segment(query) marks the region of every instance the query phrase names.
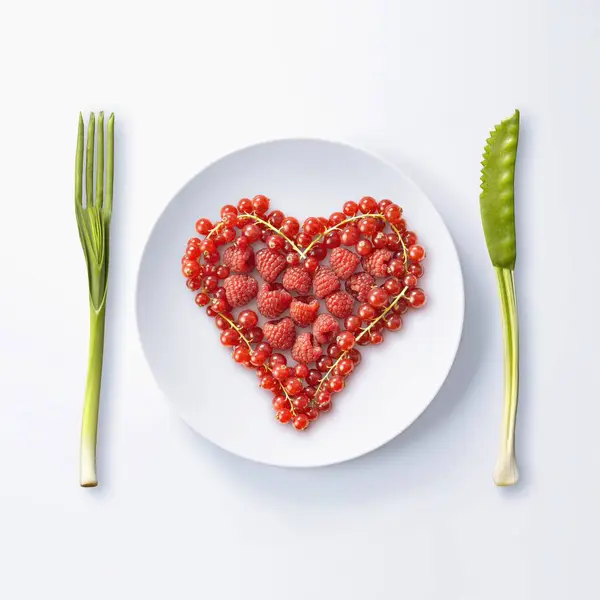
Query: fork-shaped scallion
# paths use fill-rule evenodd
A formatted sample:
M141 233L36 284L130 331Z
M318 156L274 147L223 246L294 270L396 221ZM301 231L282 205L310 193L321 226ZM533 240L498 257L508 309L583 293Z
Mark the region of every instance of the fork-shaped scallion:
M75 210L79 234L87 266L89 291L90 325L89 356L81 434L80 457L80 483L82 487L93 487L97 486L96 463L96 452L99 406L102 372L109 260L109 236L113 197L114 161L114 114L110 116L107 123L106 164L106 183L104 179L104 116L101 111L98 116L98 127L96 155L96 176L94 196L94 146L96 125L94 113L90 114L87 135L85 166L85 204L83 194L84 147L84 123L81 114L79 118L76 157L75 180Z

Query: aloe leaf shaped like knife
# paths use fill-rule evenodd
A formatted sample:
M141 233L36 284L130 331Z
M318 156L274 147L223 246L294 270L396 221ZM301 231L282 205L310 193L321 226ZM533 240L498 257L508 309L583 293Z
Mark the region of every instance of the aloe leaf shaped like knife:
M514 271L516 260L516 238L514 204L514 179L519 131L519 113L517 109L513 115L495 127L487 141L482 161L480 207L484 233L489 254L496 273L501 304L504 342L504 371L505 382L502 433L500 453L494 472L494 480L497 486L516 485L519 476L515 455L515 431L518 397L519 371L519 335Z
M104 164L104 116L101 111L98 116L95 194L94 189L94 142L96 130L95 116L92 112L88 122L85 167L85 205L83 193L84 149L84 124L81 113L79 117L76 156L75 179L75 210L79 234L87 266L89 293L90 325L89 356L81 434L80 457L80 486L85 487L97 486L96 463L96 453L99 407L102 373L109 261L109 237L113 198L114 162L114 114L109 117L107 125L106 160L106 182Z

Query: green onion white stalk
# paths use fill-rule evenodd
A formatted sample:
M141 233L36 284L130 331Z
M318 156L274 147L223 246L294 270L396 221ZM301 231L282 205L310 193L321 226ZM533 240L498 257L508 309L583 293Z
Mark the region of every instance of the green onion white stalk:
M82 487L94 487L98 484L96 470L96 454L99 407L102 373L109 261L109 238L113 196L114 164L114 114L109 117L107 126L106 161L106 183L104 179L104 116L102 112L98 116L98 129L96 153L96 178L94 195L94 164L95 116L91 113L87 129L85 205L83 201L84 123L80 113L79 119L76 157L75 180L75 210L78 229L87 267L89 293L90 323L89 356L81 434L80 457L80 483Z
M519 476L515 455L515 432L518 398L519 372L519 334L514 271L517 256L514 203L514 179L519 133L519 113L517 109L512 116L495 127L487 140L482 163L480 204L483 227L490 258L496 272L501 305L504 343L504 377L505 381L503 422L500 452L494 473L494 482L500 486L516 485Z

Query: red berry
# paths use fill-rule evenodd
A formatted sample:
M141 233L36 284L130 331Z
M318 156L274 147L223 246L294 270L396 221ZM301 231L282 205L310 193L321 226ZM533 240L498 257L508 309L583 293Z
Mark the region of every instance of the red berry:
M333 365L333 360L328 356L321 356L317 361L316 365L318 370L322 373L326 373Z
M404 262L400 259L392 259L388 265L388 273L395 277L399 277L403 275L405 270Z
M299 414L294 418L293 423L293 425L296 430L305 430L308 426L310 422L309 418L304 414Z
M319 413L318 409L312 407L308 409L304 413L309 420L309 421L313 421L317 419L319 415Z
M309 246L312 241L312 236L308 234L305 232L300 232L296 237L296 244L301 248L305 248Z
M278 229L280 228L283 222L285 216L283 212L279 210L274 210L268 215L267 220L270 224Z
M239 313L238 317L238 321L243 328L249 329L255 326L258 322L258 316L255 311L251 310L244 310Z
M354 246L358 242L359 238L359 233L357 227L353 225L348 225L343 231L341 235L341 243L346 246Z
M376 233L377 229L376 219L372 217L366 217L361 219L358 223L358 228L360 233L365 236L369 237Z
M357 332L361 327L362 323L362 319L355 315L349 315L344 321L344 326L346 330L353 333Z
M385 328L391 331L397 331L401 329L403 322L401 316L397 314L391 313L393 314L387 315L384 319L384 324Z
M344 380L340 375L334 375L329 378L328 384L328 388L331 392L335 393L339 393L343 390L345 385Z
M221 343L225 346L233 346L239 343L240 339L240 335L236 330L232 329L227 329L221 333L220 339Z
M368 240L363 239L358 241L356 247L356 251L359 256L367 256L373 252L373 247L372 243Z
M253 211L258 215L264 215L269 210L270 200L266 196L262 195L257 195L252 199Z
M307 365L301 363L296 365L294 369L295 373L295 376L301 379L305 379L308 375L309 373L309 369Z
M343 351L347 351L354 347L355 342L355 338L352 332L348 331L343 331L336 337L336 343L339 348Z
M379 230L372 238L372 244L375 249L381 249L386 247L388 239L386 234Z
M387 233L387 240L386 247L390 250L394 252L399 250L402 246L400 238L398 237L396 233Z
M254 278L247 275L239 274L229 276L224 282L224 286L227 300L231 307L239 307L247 304L258 294L258 283Z
M248 198L243 198L238 201L238 210L240 214L247 214L252 212L252 201Z
M397 205L392 203L385 208L384 215L387 221L392 224L396 224L402 217L402 209Z
M420 308L426 304L427 298L424 292L420 288L415 288L410 291L408 295L408 301L413 308Z
M191 244L187 246L186 251L186 255L187 259L192 260L194 260L200 257L202 253L199 245L197 244Z
M305 379L309 386L316 386L320 383L322 376L321 372L319 370L315 369L311 369L310 368L309 373Z
M196 294L195 301L197 305L202 307L207 305L208 304L210 300L209 296L205 293L201 292L201 293Z
M380 287L375 287L370 291L368 299L369 304L375 308L380 308L384 306L388 301L388 294L384 288Z
M353 371L354 367L354 362L350 359L341 359L337 366L337 371L340 376L345 377L349 375Z
M197 232L201 235L208 235L213 227L212 222L208 219L202 218L196 221L195 227Z
M327 355L331 357L331 358L335 360L341 356L342 352L341 348L340 348L337 344L333 343L328 346L327 351Z
M306 258L303 264L303 268L310 273L314 273L317 269L319 265L319 261L315 258L313 257L309 257L307 258Z
M401 292L402 286L399 280L395 277L389 277L385 282L383 287L388 294L392 296L395 296Z
M204 282L204 286L207 291L212 292L216 290L218 286L218 279L216 275L209 275L205 278Z
M254 343L258 343L262 341L264 336L263 332L261 327L256 327L256 326L247 330L245 335L249 342Z
M206 263L210 264L214 264L218 263L220 259L220 255L219 252L215 251L216 252L205 253L204 255L204 259Z
M288 316L282 319L266 322L263 327L263 330L265 338L271 345L274 349L286 350L292 348L296 337L295 327L292 321Z
M314 361L320 357L322 353L321 347L314 339L313 335L309 333L302 333L297 336L291 352L292 358L299 363L309 363Z
M323 224L317 218L313 217L308 217L305 221L303 225L303 229L305 233L306 233L312 237L321 233L324 229Z
M334 227L338 225L345 220L346 220L346 215L342 212L335 212L330 215L328 222L329 227Z
M379 249L362 259L363 268L374 277L385 277L388 273L388 264L392 258L392 252L386 249Z
M366 196L361 199L359 203L359 207L360 211L364 214L376 212L378 207L375 199L369 196Z
M404 278L403 280L404 286L410 289L414 288L416 287L418 282L416 277L415 276L411 274L407 274Z
M286 254L286 260L287 264L291 266L295 266L299 264L300 260L300 258L298 254L294 251L293 251Z
M339 290L341 286L339 279L331 268L324 266L320 266L313 279L313 287L314 293L317 298L324 298Z
M186 260L182 265L182 273L187 279L196 277L200 274L201 268L199 264L196 260Z
M294 396L300 393L303 387L301 380L296 377L290 377L285 381L284 386L286 390L289 395Z
M373 331L371 331L369 335L369 340L371 344L376 345L380 344L384 341L383 335L381 332Z
M317 342L321 344L326 344L331 342L336 337L340 330L339 324L335 318L328 314L320 314L315 321L313 325L313 333Z
M312 280L310 275L303 266L298 265L289 267L285 270L283 277L283 287L290 292L296 292L300 294L305 294L309 292L312 284Z
M290 310L290 315L295 324L301 327L306 327L315 321L320 305L318 300L313 296L297 296L291 301Z
M376 313L375 309L369 304L364 303L359 305L358 310L358 316L364 321L369 321L376 317Z
M361 362L362 356L359 350L355 348L352 348L348 353L349 358L353 361L355 365L357 365Z
M262 236L262 232L256 224L252 223L249 223L243 227L242 232L247 239L250 244L255 242L259 240Z
M346 290L360 302L365 302L371 289L375 284L375 279L369 274L365 272L360 272L351 276L346 285Z
M279 420L282 424L286 424L290 422L292 418L293 414L292 413L289 409L285 408L280 410L279 411L276 416L277 420Z
M351 314L354 306L354 298L348 293L344 291L337 291L326 297L325 301L327 309L334 317L341 318L345 318Z
M330 265L336 276L341 279L344 280L348 279L354 272L360 262L360 258L353 252L344 248L336 248L332 250L330 257Z
M358 206L356 202L352 201L347 201L343 206L343 212L346 216L351 217L355 216L357 214L358 210Z
M409 306L408 301L402 298L402 299L398 300L392 309L393 313L401 315L407 312Z
M423 266L419 263L411 263L408 267L408 272L418 278L420 278L424 275L424 270Z
M300 227L298 220L294 217L287 217L283 219L280 229L283 234L290 238L294 237L299 233Z
M324 390L319 391L316 396L316 401L319 408L323 405L330 403L331 399L331 393L327 390L322 389Z
M416 244L418 240L417 236L414 232L410 231L406 231L404 234L403 239L405 244L409 247Z
M308 396L304 393L300 393L292 400L292 404L295 410L299 412L304 412L308 407L309 403Z
M422 261L425 257L426 253L423 247L419 245L411 245L408 249L408 256L410 260L417 263Z
M292 301L292 297L286 290L280 289L276 289L274 285L263 283L257 295L257 301L258 311L264 316L268 318L275 318L282 314L290 305Z
M200 289L202 285L202 279L199 277L194 277L196 278L191 278L186 280L186 286L192 291L196 291Z
M385 209L391 204L392 204L392 201L388 199L382 199L378 204L378 209L380 213L384 213Z
M290 370L286 365L282 364L278 364L273 367L272 372L273 377L280 381L284 381L290 377Z
M284 250L286 241L281 236L276 234L271 234L267 239L266 243L268 247L274 250Z
M288 399L283 395L278 395L273 397L272 404L274 409L278 412L284 409L290 409L290 403Z
M338 248L341 244L341 234L337 231L332 231L324 237L324 243L327 249L331 249Z
M317 261L321 261L325 258L327 254L327 250L326 246L322 243L315 243L308 253L309 257L315 258Z

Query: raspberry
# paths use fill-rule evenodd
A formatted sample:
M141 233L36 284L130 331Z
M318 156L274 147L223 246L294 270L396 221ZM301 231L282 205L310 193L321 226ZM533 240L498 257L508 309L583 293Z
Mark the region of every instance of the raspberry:
M283 277L283 286L290 292L296 292L301 294L305 294L310 290L311 284L311 277L308 271L302 265L297 265L286 268Z
M223 263L233 271L241 273L249 273L254 269L255 259L254 252L251 247L247 247L242 250L236 246L229 246L225 251L223 257Z
M392 257L392 252L386 249L377 249L371 254L362 259L363 269L375 277L386 277L388 273L388 264Z
M320 305L318 300L313 296L301 296L293 298L290 307L290 316L297 325L301 327L305 327L313 323L316 318Z
M363 272L358 272L360 273L353 274L346 283L346 290L360 302L366 302L370 291L375 284L375 280L369 273Z
M296 362L305 364L314 361L321 356L322 352L323 352L321 348L316 342L312 334L308 333L301 333L296 340L291 351L291 356Z
M285 290L275 289L269 283L263 283L260 288L257 297L257 303L259 312L267 318L276 318L288 308L292 300L292 296Z
M320 266L315 275L313 281L313 287L315 295L319 298L324 298L330 294L340 289L340 281L331 268L324 266Z
M278 276L287 265L285 257L278 252L269 248L264 248L256 253L256 267L265 282L271 283L276 280Z
M332 250L330 257L330 264L337 277L343 280L348 279L354 272L360 261L360 257L354 253L342 247L339 247Z
M273 349L286 350L292 348L296 335L294 324L289 317L285 317L285 318L273 321L266 322L263 327L264 339L270 344Z
M251 276L239 274L241 275L231 275L225 279L223 285L225 289L227 301L232 308L243 306L249 302L257 295L258 289L258 282Z
M344 318L350 315L352 312L354 304L354 299L350 294L344 291L338 291L326 297L325 301L328 311L335 317L340 318Z
M320 314L317 318L313 325L313 333L317 341L321 344L325 344L331 342L336 337L340 330L340 326L334 317L329 314Z

